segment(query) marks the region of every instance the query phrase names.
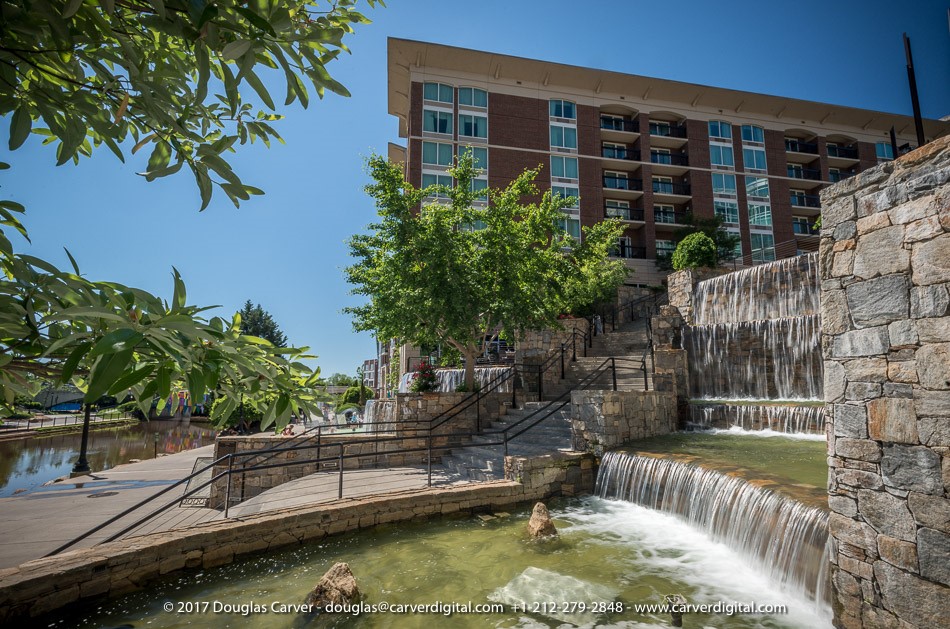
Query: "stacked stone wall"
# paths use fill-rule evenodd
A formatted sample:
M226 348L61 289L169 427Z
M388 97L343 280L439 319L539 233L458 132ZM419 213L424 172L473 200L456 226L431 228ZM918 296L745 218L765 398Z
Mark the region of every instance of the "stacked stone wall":
M893 161L846 180L822 193L821 278L822 338L828 425L830 531L833 538L832 577L835 624L839 627L945 627L950 617L950 307L950 139L944 138Z
M591 452L599 456L605 451L619 446L630 441L668 434L676 430L677 422L677 401L672 378L665 377L663 390L645 391L596 391L578 390L572 392L572 420L573 450L583 452Z

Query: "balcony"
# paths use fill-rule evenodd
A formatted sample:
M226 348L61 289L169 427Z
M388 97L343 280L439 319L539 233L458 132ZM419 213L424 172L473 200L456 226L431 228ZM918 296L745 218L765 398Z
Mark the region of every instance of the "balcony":
M688 156L684 154L677 154L651 151L651 157L650 161L654 164L681 166L688 166Z
M689 212L678 211L660 210L654 209L654 219L655 223L660 224L680 225L687 224L690 216Z
M811 224L809 224L798 222L793 222L793 231L796 235L811 236L816 236L820 234L819 230L814 228Z
M640 151L630 149L604 146L602 149L602 158L612 159L638 161L640 160Z
M820 181L821 177L821 170L805 168L797 168L787 167L787 176L791 178L806 180Z
M611 252L612 257L627 259L646 259L646 252L645 247L626 245L616 245Z
M691 195L690 186L688 183L681 183L661 181L652 181L652 191L656 194L679 195Z
M818 155L818 145L814 143L811 143L799 140L786 138L785 141L785 147L787 152L804 153Z
M792 193L790 196L791 205L795 207L820 208L820 198L818 195L796 194Z
M828 156L831 158L836 158L852 160L858 160L858 152L856 147L850 146L837 146L833 145L827 147Z
M829 179L832 183L836 183L844 180L850 177L854 176L855 173L851 172L829 171Z
M624 177L620 177L611 175L603 175L603 187L609 189L615 190L638 191L642 191L642 180Z
M639 133L639 122L635 119L622 119L611 117L603 117L602 115L600 122L600 128L603 130L616 131L628 133Z
M649 128L651 136L677 138L686 138L686 128L678 125L670 125L651 123Z
M644 221L644 210L641 208L633 208L621 207L605 206L605 218L614 218L626 221Z

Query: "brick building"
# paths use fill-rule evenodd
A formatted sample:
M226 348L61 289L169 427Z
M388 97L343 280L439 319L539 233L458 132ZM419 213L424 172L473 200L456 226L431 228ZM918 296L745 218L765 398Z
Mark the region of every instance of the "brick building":
M627 228L615 251L635 272L627 282L658 285L665 274L656 271L655 257L675 248L674 235L687 215L724 218L726 229L741 236L741 254L748 264L817 249L818 235L813 226L820 213L819 189L894 157L889 131L894 128L899 148L917 144L912 117L546 62L422 42L390 38L388 46L388 112L397 117L405 147L390 145L389 158L406 163L407 178L414 186L452 182L446 171L455 155L470 147L484 170L477 187L502 187L524 170L542 165L538 187L581 199L565 213L564 225L572 234L609 216L623 220ZM927 141L950 132L950 121L924 120Z

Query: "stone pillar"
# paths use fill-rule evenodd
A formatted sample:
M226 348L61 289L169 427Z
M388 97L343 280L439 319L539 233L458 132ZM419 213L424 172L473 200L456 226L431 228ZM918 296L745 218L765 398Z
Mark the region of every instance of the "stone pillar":
M821 278L822 340L828 421L829 492L833 602L836 627L946 627L950 610L950 307L950 138L943 138L896 160L867 171L822 192Z
M689 420L688 367L686 352L682 347L682 337L684 322L679 310L671 305L660 307L659 314L653 317L651 321L654 344L654 372L658 375L668 374L672 376L676 394L678 419L681 426Z

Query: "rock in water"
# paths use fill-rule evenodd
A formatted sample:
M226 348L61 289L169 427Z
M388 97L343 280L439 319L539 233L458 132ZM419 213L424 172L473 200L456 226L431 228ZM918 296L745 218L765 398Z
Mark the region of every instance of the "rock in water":
M548 510L544 504L539 502L534 507L532 514L528 523L528 530L529 534L532 538L557 537L558 533L550 517Z
M335 564L327 571L307 597L304 603L320 610L328 604L346 604L357 602L361 596L354 576L347 563L340 562Z

